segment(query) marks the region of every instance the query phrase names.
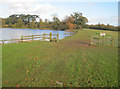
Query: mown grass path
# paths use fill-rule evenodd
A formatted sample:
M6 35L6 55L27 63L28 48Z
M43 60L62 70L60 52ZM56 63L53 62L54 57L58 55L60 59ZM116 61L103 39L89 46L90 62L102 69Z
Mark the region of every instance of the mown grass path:
M10 44L6 44L2 46L2 67L3 87L64 87L87 87L92 86L90 87L114 86L112 87L118 86L118 48L116 47L100 46L97 45L92 47L93 46L87 46L89 45L91 36L97 32L104 32L102 31L86 29L80 31L72 36L64 39L57 43L53 42L38 42L40 41L29 43ZM104 31L109 35L110 35L114 37L118 37L118 33L116 32Z

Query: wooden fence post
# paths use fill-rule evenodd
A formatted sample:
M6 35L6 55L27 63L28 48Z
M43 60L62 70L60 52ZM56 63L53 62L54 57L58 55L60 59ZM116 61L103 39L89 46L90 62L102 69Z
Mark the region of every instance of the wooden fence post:
M50 33L50 41L52 41L52 33Z
M23 43L23 36L21 36L21 39Z
M98 44L100 44L100 39L98 37Z
M59 34L57 32L57 42L59 42Z
M42 41L45 41L45 34L44 32L42 39Z
M32 42L33 40L33 34L32 36Z
M2 41L2 44L4 44L4 41Z
M114 46L114 39L112 39L112 46Z
M13 40L12 38L12 42L13 44Z
M104 37L101 41L102 46L103 44Z

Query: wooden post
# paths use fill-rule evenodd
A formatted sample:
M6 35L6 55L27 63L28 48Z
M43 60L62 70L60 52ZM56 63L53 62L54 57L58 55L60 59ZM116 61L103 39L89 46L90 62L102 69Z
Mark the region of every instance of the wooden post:
M102 46L103 44L104 37L101 41Z
M3 39L2 44L4 44L4 40Z
M112 39L112 46L114 46L114 39Z
M57 42L59 42L59 34L57 32Z
M33 40L33 34L32 36L32 42Z
M13 40L12 38L12 42L13 44Z
M100 44L100 38L98 38L98 44Z
M45 34L44 32L42 39L42 41L45 41Z
M89 44L94 44L93 38L93 34L91 38L91 43Z
M21 36L21 39L23 43L23 36Z
M50 33L50 41L52 41L52 33Z

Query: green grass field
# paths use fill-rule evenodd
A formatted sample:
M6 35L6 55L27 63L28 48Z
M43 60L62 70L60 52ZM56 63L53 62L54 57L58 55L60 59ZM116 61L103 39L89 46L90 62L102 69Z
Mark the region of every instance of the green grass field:
M82 30L70 37L68 37L58 42L59 43L53 42L43 42L37 41L29 43L24 43L4 44L2 47L2 83L3 81L2 86L5 87L91 87L103 87L107 86L112 87L117 87L118 85L118 47L104 46L103 45L89 46L88 45L90 42L91 36L97 32L105 32L107 35L118 38L118 32L107 31L97 30L83 29L85 30Z

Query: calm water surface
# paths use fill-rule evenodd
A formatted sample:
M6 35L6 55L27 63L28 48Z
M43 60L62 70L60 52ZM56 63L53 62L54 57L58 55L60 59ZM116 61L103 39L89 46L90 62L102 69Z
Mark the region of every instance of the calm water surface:
M47 33L46 34L48 33L48 35L51 31L52 34L56 34L59 33L59 39L63 39L68 36L72 36L69 34L65 34L64 35L65 31L59 31L53 30L49 30L35 29L18 29L14 28L16 29L12 28L0 28L0 33L1 37L0 35L0 40L4 40L13 39L20 39L21 37L22 36L35 35Z

